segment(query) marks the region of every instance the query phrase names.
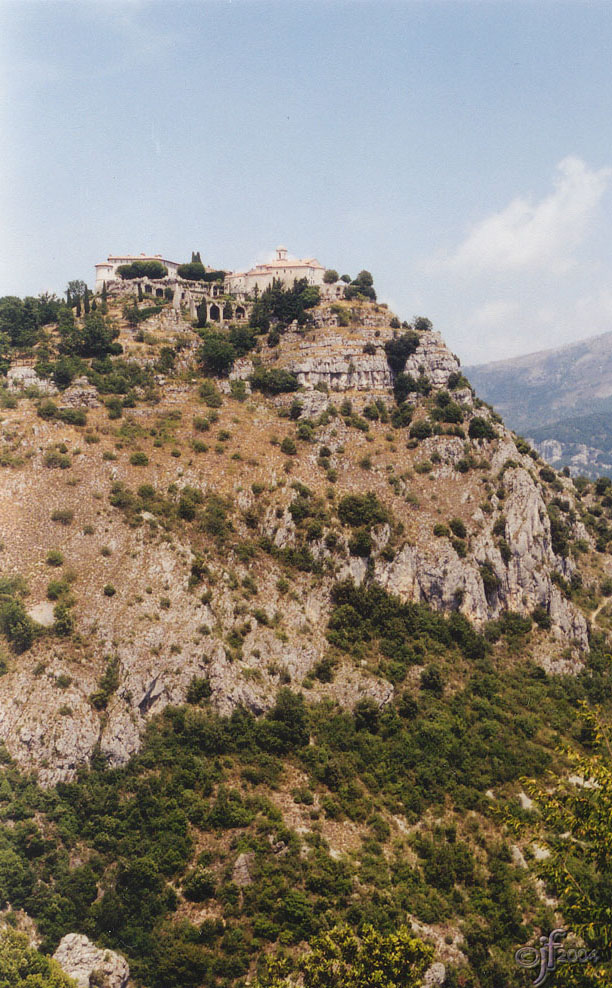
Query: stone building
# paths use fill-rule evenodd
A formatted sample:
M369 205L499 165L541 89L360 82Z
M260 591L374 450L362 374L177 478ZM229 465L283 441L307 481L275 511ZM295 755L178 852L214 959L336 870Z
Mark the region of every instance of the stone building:
M228 292L232 294L243 295L251 295L256 288L261 292L270 286L275 279L287 286L293 285L294 280L306 278L310 285L323 286L325 269L315 258L301 259L288 258L287 248L281 246L276 249L276 258L272 261L259 264L245 272L234 272L227 275L225 284Z
M131 264L136 261L159 261L167 268L169 280L176 280L179 263L165 259L160 255L147 255L143 253L139 255L109 255L106 261L99 263L95 265L96 273L95 292L101 292L104 282L110 282L118 279L117 270L121 265Z

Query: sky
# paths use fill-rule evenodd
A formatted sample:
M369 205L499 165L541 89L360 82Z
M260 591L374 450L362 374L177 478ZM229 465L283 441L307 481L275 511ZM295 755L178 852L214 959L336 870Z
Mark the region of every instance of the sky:
M372 272L378 294L403 320L426 314L466 365L565 344L612 328L612 3L541 0L374 0L202 0L196 3L154 0L0 0L0 296L62 292L71 278L94 282L94 265L111 253L157 253L182 262L198 249L205 264L235 271L267 258L278 244L354 277L362 268Z

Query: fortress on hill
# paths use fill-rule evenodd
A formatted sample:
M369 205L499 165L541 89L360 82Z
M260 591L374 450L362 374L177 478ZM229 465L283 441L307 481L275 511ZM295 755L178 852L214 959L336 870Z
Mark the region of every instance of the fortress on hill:
M239 321L247 317L250 306L259 294L276 282L288 287L297 279L306 279L309 284L318 287L323 298L335 299L343 297L346 285L341 281L330 284L324 281L325 268L316 258L297 259L289 257L287 247L279 246L272 261L260 263L245 271L233 272L207 270L202 277L196 278L182 275L179 269L191 267L158 255L109 255L106 261L96 264L95 292L100 293L105 287L109 295L129 294L155 298L172 297L174 308L187 307L194 319L199 308L206 306L207 321L223 323L228 320ZM125 266L152 264L162 265L166 272L160 277L150 277L145 274L125 278L120 269Z

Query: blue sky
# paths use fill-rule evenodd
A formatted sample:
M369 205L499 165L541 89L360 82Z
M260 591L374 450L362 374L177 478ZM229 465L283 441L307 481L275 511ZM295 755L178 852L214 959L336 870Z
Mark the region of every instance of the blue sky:
M378 293L404 318L427 314L465 363L500 358L612 330L612 5L607 2L427 2L204 0L200 2L29 2L0 0L2 154L0 158L0 294L36 294L44 290L62 291L69 278L93 279L93 265L111 252L154 252L181 261L200 249L204 263L236 270L265 257L277 244L353 275L365 267L373 273Z

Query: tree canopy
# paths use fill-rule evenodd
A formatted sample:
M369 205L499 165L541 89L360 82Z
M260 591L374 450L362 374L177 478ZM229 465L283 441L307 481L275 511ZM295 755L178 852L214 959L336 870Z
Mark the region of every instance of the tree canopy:
M56 961L42 954L30 946L28 939L25 935L11 930L5 930L0 937L0 988L76 988L76 982L66 975Z
M401 927L396 933L384 934L367 925L359 935L346 925L339 925L312 940L310 952L304 955L297 964L302 978L303 988L407 988L418 988L422 983L423 975L433 959L433 948L414 937L406 927ZM297 983L288 975L289 964L285 959L272 959L267 972L254 988L288 988Z
M168 275L168 270L160 261L154 260L136 260L129 264L121 265L117 268L117 273L123 280L132 280L145 277L155 280L163 278Z

